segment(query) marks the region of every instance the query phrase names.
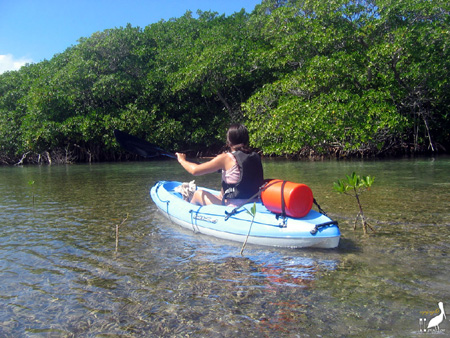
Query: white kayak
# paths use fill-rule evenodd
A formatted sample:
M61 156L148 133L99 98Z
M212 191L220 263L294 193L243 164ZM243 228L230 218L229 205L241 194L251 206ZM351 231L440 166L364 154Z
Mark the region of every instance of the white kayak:
M254 203L248 203L237 209L235 213L230 215L235 208L231 206L216 205L198 206L183 200L181 194L174 189L183 183L172 181L159 181L151 188L150 193L152 199L163 215L173 222L192 231L231 241L244 242L251 226L251 230L247 242L252 244L276 247L299 248L311 247L316 248L337 248L340 238L340 231L337 224L325 215L311 209L307 215L301 218L283 217L270 211L260 202L256 202L256 212L254 218L250 212ZM220 192L211 189L201 188L216 194Z

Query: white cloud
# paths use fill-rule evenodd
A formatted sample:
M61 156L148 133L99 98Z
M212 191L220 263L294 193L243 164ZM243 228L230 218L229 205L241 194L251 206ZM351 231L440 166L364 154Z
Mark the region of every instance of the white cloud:
M18 70L23 66L28 63L32 63L32 59L27 58L23 57L24 58L15 59L13 55L11 54L7 54L5 55L0 55L0 74L5 73L3 72L14 70Z

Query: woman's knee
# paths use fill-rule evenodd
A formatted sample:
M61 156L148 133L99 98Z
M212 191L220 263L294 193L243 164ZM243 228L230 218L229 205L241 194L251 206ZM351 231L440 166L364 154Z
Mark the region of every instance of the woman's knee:
M206 191L199 189L200 190L196 190L191 200L192 205L193 204L202 205L216 204L220 204L220 201L218 197Z
M190 203L197 204L199 204L201 202L202 198L202 190L196 190L193 195L191 200Z

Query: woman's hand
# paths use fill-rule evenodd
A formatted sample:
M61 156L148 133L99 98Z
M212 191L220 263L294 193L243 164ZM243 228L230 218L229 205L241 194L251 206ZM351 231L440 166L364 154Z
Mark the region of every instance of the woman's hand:
M177 157L178 162L182 163L180 162L182 161L186 161L186 154L182 153L175 153L175 154Z

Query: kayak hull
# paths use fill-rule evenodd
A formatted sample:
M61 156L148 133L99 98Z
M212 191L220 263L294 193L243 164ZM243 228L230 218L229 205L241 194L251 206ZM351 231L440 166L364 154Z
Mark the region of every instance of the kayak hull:
M250 212L254 202L243 205L234 215L227 217L227 213L231 213L235 207L229 206L215 205L199 206L184 201L179 193L173 191L182 182L168 181L159 181L150 190L150 196L162 214L174 223L192 231L219 238L244 243L251 227L247 242L252 244L275 247L302 248L310 247L317 248L337 248L340 238L340 233L337 223L326 216L314 210L310 211L306 216L301 218L281 217L271 212L260 202L255 203L256 207L256 212L254 219ZM219 192L210 189L200 188L217 194Z

